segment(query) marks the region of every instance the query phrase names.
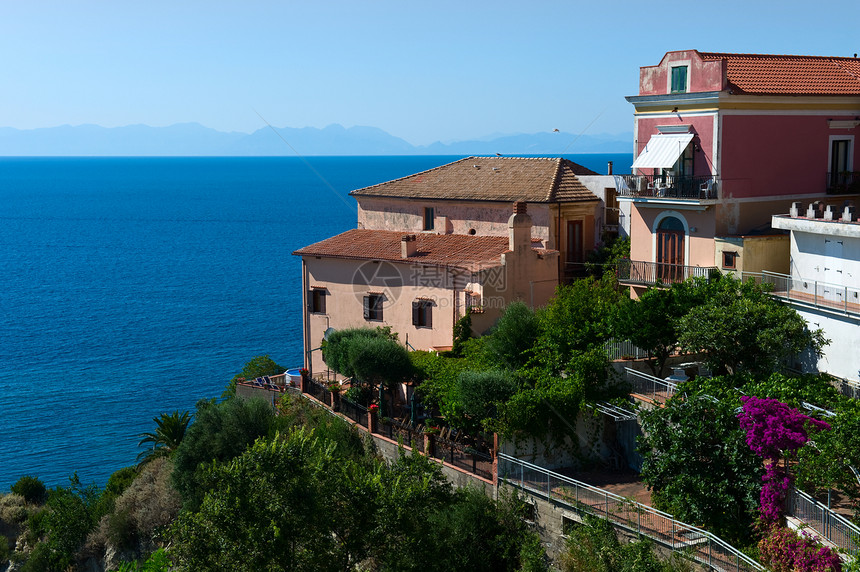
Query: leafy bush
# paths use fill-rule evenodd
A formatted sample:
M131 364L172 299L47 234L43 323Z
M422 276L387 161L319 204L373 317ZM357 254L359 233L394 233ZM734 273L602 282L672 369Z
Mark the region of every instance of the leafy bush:
M804 533L799 534L785 527L772 525L763 530L763 536L758 546L762 562L775 572L841 572L842 564L837 552L828 547L823 546Z
M458 376L456 385L464 414L470 417L479 424L485 420L498 417L498 406L505 403L515 394L519 387L519 380L512 372L499 370L491 370L481 372L467 371L463 372Z
M19 494L12 493L0 496L0 523L5 523L11 525L17 525L22 523L27 520L28 514L27 501Z
M505 308L504 312L488 336L485 343L485 349L492 360L500 367L515 370L526 364L530 356L528 352L532 349L540 332L538 319L534 312L523 302L518 301L512 303Z
M4 535L0 534L0 564L8 561L10 554L10 540Z
M28 503L41 504L45 501L47 490L44 484L39 478L32 476L22 476L11 488L11 492L22 496Z
M174 457L173 483L176 489L181 495L187 509L196 509L202 501L205 490L199 480L198 468L213 461L227 461L239 455L257 439L267 435L274 429L276 421L269 404L261 399L252 400L231 400L218 404L203 400L199 402L194 424L189 427Z

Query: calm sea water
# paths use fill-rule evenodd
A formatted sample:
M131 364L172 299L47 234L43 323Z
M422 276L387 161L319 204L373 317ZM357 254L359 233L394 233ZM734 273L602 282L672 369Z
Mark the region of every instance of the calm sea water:
M219 397L228 380L253 356L267 353L285 368L301 365L301 292L300 261L290 254L298 248L354 227L357 212L348 191L444 164L457 157L401 157L221 158L0 158L0 448L0 491L4 491L22 475L36 475L50 485L65 484L75 470L83 481L103 485L114 470L135 463L140 433L154 429L153 416L176 409L193 411L197 399ZM575 161L604 174L607 160L629 166L631 154L569 156Z

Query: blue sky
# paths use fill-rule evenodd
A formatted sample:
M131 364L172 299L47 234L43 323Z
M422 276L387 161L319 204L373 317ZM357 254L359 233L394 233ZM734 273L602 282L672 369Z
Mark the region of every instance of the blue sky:
M557 129L573 133L620 133L632 130L632 108L623 97L637 93L638 67L656 64L667 50L686 50L852 56L860 47L855 25L860 19L860 1L838 0L822 3L724 0L720 2L615 2L608 0L587 2L347 1L306 0L301 2L189 0L95 1L3 0L0 9L0 126L24 129L89 123L110 127L141 123L156 126L192 121L224 131L250 132L265 126L258 113L276 127L323 127L332 123L376 126L416 144L476 138L498 133L532 133Z

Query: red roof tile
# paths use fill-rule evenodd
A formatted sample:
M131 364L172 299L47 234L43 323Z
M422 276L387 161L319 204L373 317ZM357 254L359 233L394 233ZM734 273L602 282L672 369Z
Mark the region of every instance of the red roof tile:
M854 58L786 55L709 53L699 53L705 61L725 60L727 67L727 78L731 88L747 94L819 95L860 95L860 59Z
M416 234L416 254L405 259L401 257L401 237L407 233L396 231L354 229L297 250L292 254L303 256L314 256L361 260L383 260L435 266L451 266L472 271L501 265L500 255L508 251L508 237L494 236Z
M554 158L493 157L469 157L436 168L372 186L352 191L351 195L359 197L367 196L405 198L496 201L504 202L524 201L533 203L595 201L600 200L580 182L576 175L597 175L597 173L566 159Z

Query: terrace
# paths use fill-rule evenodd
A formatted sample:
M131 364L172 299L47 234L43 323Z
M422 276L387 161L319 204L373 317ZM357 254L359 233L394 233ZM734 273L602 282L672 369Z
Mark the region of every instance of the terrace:
M681 176L666 173L659 175L619 175L621 180L617 191L618 197L683 199L688 200L716 200L718 196L717 178L713 176Z
M759 283L772 285L771 295L793 303L798 303L819 309L847 314L860 315L860 288L847 286L775 273L767 272L760 273L742 272L742 280L753 280Z
M659 284L671 284L681 282L693 277L702 277L709 278L720 271L715 267L706 267L692 266L654 262L636 261L627 259L618 262L616 268L618 282L623 285L648 286Z

